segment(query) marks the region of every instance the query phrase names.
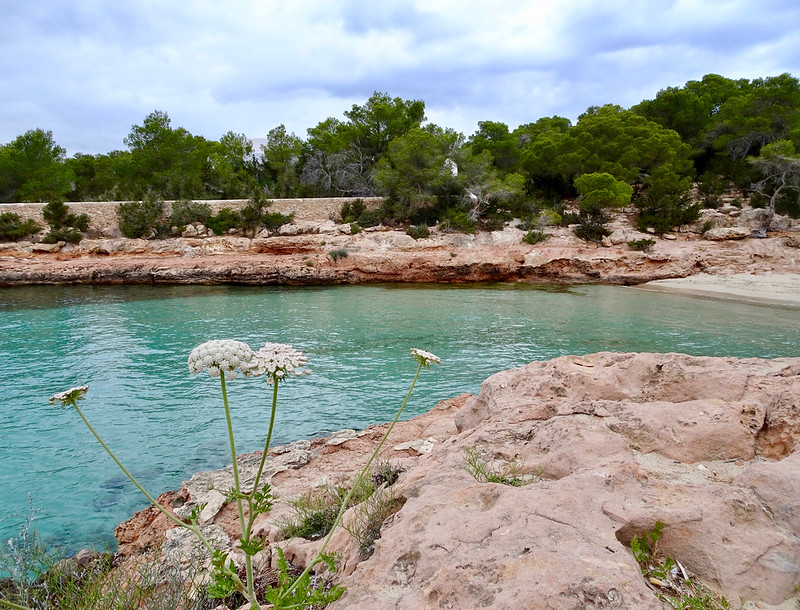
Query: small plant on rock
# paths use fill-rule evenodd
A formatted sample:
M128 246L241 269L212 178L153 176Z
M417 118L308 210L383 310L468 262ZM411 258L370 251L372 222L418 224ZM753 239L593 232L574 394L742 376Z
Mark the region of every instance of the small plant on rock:
M343 258L347 258L348 254L349 254L347 250L343 248L338 248L340 249L335 249L329 252L328 254L334 262L338 262L339 259Z
M628 247L632 250L639 251L648 252L653 248L651 247L655 244L655 240L647 238L636 240L632 240L627 242Z
M328 534L336 521L336 517L343 505L344 500L352 486L327 486L321 489L309 491L289 501L295 515L282 523L281 532L284 538L300 537L310 540L316 540ZM352 484L357 487L350 496L346 509L363 501L372 495L376 488L369 479L359 479Z
M468 472L480 483L496 483L518 487L538 481L542 478L542 468L537 468L531 473L524 473L525 467L524 462L520 461L516 457L506 460L503 469L492 468L480 449L472 447L465 450L465 461Z
M731 607L725 598L712 592L700 583L690 579L680 562L661 553L658 546L665 525L658 520L652 530L643 533L641 537L635 535L631 540L630 545L632 553L639 566L646 583L653 591L656 597L677 610L727 610Z
M414 225L410 227L406 230L406 234L416 240L419 239L426 238L430 236L430 231L427 225L423 224L418 225Z
M545 241L549 237L545 233L541 231L532 230L527 232L525 236L523 236L522 241L525 243L532 245Z
M398 511L405 504L405 499L395 495L391 488L381 487L374 492L357 506L352 520L344 527L359 544L360 557L363 561L368 558L374 553L376 540L380 537L380 530L386 519Z

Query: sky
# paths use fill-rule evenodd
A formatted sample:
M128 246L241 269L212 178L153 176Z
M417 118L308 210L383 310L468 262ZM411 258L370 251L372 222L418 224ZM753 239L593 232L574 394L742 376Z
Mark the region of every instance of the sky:
M258 139L280 124L299 136L328 117L343 119L344 111L366 102L375 90L408 100L424 100L428 121L472 135L482 120L505 122L511 128L556 114L575 121L588 107L610 103L628 107L656 95L659 90L713 73L732 78L757 78L789 73L800 78L800 3L795 0L371 0L0 0L0 143L8 143L31 128L48 129L70 157L77 152L94 154L126 149L122 139L153 110L167 111L172 125L216 141L228 130Z

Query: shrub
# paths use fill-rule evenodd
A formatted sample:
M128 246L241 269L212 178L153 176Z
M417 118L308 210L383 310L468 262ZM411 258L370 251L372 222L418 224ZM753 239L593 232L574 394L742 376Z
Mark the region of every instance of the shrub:
M241 224L241 217L239 213L227 207L221 209L218 213L209 219L209 223L208 225L216 235L222 235L226 233L232 228L238 228Z
M355 222L351 222L349 226L350 226L350 229L351 235L355 235L361 233L363 230L361 226L357 223Z
M563 216L556 211L547 209L540 212L538 216L538 222L540 227L547 226L557 226L561 224L563 220Z
M208 220L208 225L216 235L226 234L231 229L237 229L244 235L254 236L260 227L264 227L272 231L293 220L294 214L287 215L276 212L270 213L265 210L272 203L256 196L248 201L247 205L239 211L235 211L230 208L224 208Z
M172 210L168 223L170 227L176 227L179 233L189 224L193 222L199 222L207 226L212 214L211 207L207 204L195 202L191 200L185 199L173 203Z
M372 227L381 224L386 217L382 209L378 209L374 210L365 210L357 219L358 224L364 227Z
M653 239L645 238L641 238L643 239L628 241L627 244L631 250L647 252L650 251L655 242Z
M375 541L380 538L380 530L386 519L400 510L406 502L405 498L394 495L393 490L379 489L359 504L354 511L354 515L349 524L343 526L359 544L360 556L362 560L368 559L375 552Z
M56 199L45 205L42 211L44 217L50 226L50 230L42 240L45 243L55 243L59 241L65 241L69 243L79 243L83 236L83 233L88 229L89 219L87 214L76 215L70 212L68 206L62 201Z
M540 231L529 231L522 239L523 242L532 245L542 242L546 240L548 236L544 233Z
M32 219L21 220L21 218L18 214L11 212L0 213L0 242L18 241L26 237L31 236L42 231L42 227Z
M275 230L286 224L293 222L294 213L287 215L277 212L264 214L262 218L262 223L264 227L271 230Z
M561 220L559 225L565 227L576 224L580 224L581 222L580 214L576 212L572 211L566 211L561 214Z
M328 253L331 258L336 262L341 258L346 258L349 254L347 250L343 248L333 250Z
M149 238L156 235L164 214L164 202L151 197L147 197L141 201L122 202L118 206L117 212L119 220L119 227L122 235L128 238Z
M358 198L351 201L345 202L342 205L340 213L342 223L348 223L357 222L360 216L366 211L366 207L362 199Z
M731 606L724 597L711 591L694 579L690 579L680 562L663 554L658 545L664 526L662 522L657 521L653 530L632 538L630 542L631 551L640 568L642 574L658 599L673 608L705 610L728 610Z
M429 237L430 233L428 226L423 224L410 226L406 231L406 235L407 234L416 240L417 239L425 238Z
M605 227L604 223L589 220L581 223L574 231L575 235L584 240L595 242L601 242L602 237L609 236L611 232Z
M48 223L52 229L58 229L66 227L70 227L83 232L87 230L89 222L89 218L87 214L76 215L70 212L68 206L62 201L58 200L54 200L44 206L42 213L44 218Z
M713 228L713 222L709 220L706 220L701 227L701 231L700 229L701 234L704 234Z
M446 211L440 222L441 229L447 232L460 232L470 234L476 233L476 224L469 220L467 212L450 208Z
M52 229L42 238L41 242L51 244L63 241L69 243L76 244L80 242L83 236L82 232L77 229L69 227L63 227L56 229Z
M370 227L378 225L386 217L386 213L384 209L370 210L367 209L362 199L359 198L343 203L341 208L340 215L342 223L356 223L361 227Z

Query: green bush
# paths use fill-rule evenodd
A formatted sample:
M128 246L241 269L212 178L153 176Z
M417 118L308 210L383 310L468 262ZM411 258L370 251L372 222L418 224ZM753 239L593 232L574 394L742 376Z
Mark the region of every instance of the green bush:
M69 243L79 243L83 236L83 233L88 229L89 219L87 214L76 215L70 212L68 206L62 201L56 199L45 205L42 211L44 218L50 226L50 230L42 240L45 243L56 243L60 241L65 241Z
M168 223L170 227L176 227L179 234L185 227L193 222L199 222L207 226L212 214L209 204L199 203L185 199L173 203L172 210Z
M406 231L406 235L407 234L416 240L417 239L425 238L429 237L430 233L429 229L427 225L422 224L409 227Z
M335 263L341 258L346 258L349 254L347 250L343 248L333 250L328 253Z
M655 240L647 238L642 239L629 241L626 243L631 250L647 252L651 250L652 246L655 244Z
M384 209L368 210L365 205L362 199L358 198L344 203L342 205L340 213L342 223L355 223L362 227L378 226L386 216L386 212Z
M460 232L470 234L476 233L476 224L469 220L467 212L450 208L446 211L440 222L441 228L447 232Z
M21 220L21 218L18 214L11 212L0 213L0 242L14 242L42 231L42 227L32 219Z
M293 221L294 215L293 213L288 215L276 212L272 213L268 213L264 214L261 224L266 228L272 230L278 229L285 224L289 224Z
M47 221L51 229L60 229L66 227L70 227L76 229L81 232L85 232L88 228L89 218L87 214L76 215L70 212L68 206L62 201L56 199L45 205L42 211L44 219Z
M157 234L163 219L164 209L164 202L151 197L147 197L141 201L122 202L118 206L117 212L119 220L119 227L123 236L130 239L141 238L149 238Z
M208 225L216 235L222 235L226 233L232 228L238 228L241 224L241 217L238 212L226 207L221 209L218 213L209 219Z
M540 231L529 231L522 239L523 242L532 245L542 242L546 240L548 236L544 233Z
M69 227L64 227L57 229L52 229L41 239L42 243L47 243L51 244L63 241L69 243L76 244L80 242L83 236L82 232L77 229Z
M601 243L602 237L610 235L611 231L605 227L604 223L589 220L581 223L574 231L575 235L584 240Z
M579 224L581 223L581 221L579 213L569 211L565 211L565 212L561 214L561 219L559 223L560 226L566 227L570 225Z
M360 216L366 211L366 207L362 199L358 198L351 201L346 202L342 204L340 214L342 223L348 223L357 222Z
M293 507L294 515L281 523L281 534L285 538L301 537L310 540L316 540L328 534L333 526L343 503L346 499L348 508L361 503L374 494L376 487L370 479L362 479L357 482L349 499L347 499L351 486L329 486L319 490L311 490L288 502Z

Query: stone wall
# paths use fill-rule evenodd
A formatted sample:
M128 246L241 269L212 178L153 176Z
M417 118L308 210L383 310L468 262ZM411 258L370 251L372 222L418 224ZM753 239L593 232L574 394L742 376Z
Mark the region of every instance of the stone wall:
M269 207L269 211L287 214L294 213L295 220L338 220L342 204L355 198L312 198L274 199ZM71 212L77 214L86 213L90 218L88 237L106 236L111 237L118 233L119 226L118 222L117 209L120 202L67 202ZM0 213L12 212L17 214L24 220L30 218L42 225L46 225L41 212L46 203L9 203L0 205ZM246 198L236 200L205 200L197 202L209 205L215 214L225 207L238 210L248 204ZM378 207L384 199L380 197L366 197L362 199L367 207L371 209ZM172 201L166 201L166 214L171 213Z

